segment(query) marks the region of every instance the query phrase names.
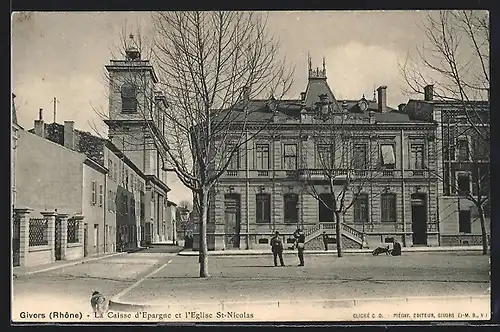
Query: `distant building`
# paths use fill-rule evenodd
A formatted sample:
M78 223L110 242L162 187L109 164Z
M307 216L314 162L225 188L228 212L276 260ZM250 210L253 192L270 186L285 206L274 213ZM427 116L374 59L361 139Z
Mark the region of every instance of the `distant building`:
M438 101L433 99L433 86L429 85L425 89L424 100L409 100L403 111L418 118L432 118L438 125L436 132L438 147L437 159L439 168L438 173L440 179L439 194L439 228L441 245L478 245L482 244L479 210L473 200L485 200L483 207L487 234L490 234L491 215L490 200L490 147L489 143L490 123L490 110L488 102L480 101L473 101L464 103L456 101Z
M143 60L140 53L132 40L129 44L126 53L126 58L122 60L111 60L109 65L105 66L109 76L109 119L105 120L109 128L108 135L111 142L144 174L146 181L144 196L145 207L143 237L145 243L164 242L171 238L167 231L171 228L171 220L167 220L166 215L169 188L167 184L167 173L163 159L155 143L159 139L151 135L162 136L165 132L165 119L161 108L168 107L165 97L154 87L158 80L153 67L148 60Z
M404 246L422 245L427 246L439 246L437 197L440 184L435 174L437 169L436 148L436 123L431 119L414 118L401 110L387 106L387 86L377 88L377 97L370 101L364 96L355 100L337 100L327 82L326 68L313 70L310 65L308 85L299 99L275 101L271 98L267 100L244 99L225 112L244 112L247 108L252 110L247 121L250 136L268 123L268 128L242 147L218 182L211 195L207 236L209 250L233 249L268 248L271 235L277 229L288 244L293 242L292 234L298 227L305 230L308 248L322 248L322 232L336 234L331 211L325 207L333 202L328 187L329 181L323 174L318 160L330 156L339 172L335 185L341 187L347 173L368 179L360 186L361 194L343 218L341 231L344 248L372 247L398 239ZM324 129L343 134L340 141L326 147L317 143L323 117L335 120L334 128ZM304 190L305 183L313 185L321 200L317 199ZM350 168L346 166L352 158L363 161ZM198 228L195 228L194 249L198 248ZM347 199L351 199L352 191L347 191ZM337 161L336 155L344 155L343 159Z

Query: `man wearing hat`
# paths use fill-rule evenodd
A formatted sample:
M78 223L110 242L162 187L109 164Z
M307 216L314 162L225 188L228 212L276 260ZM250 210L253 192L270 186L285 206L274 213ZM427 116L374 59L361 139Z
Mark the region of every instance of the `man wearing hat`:
M276 231L274 236L271 239L270 243L273 255L274 261L274 266L277 266L277 259L279 256L280 264L281 266L285 266L283 258L283 245L279 235L279 231Z
M296 242L298 243L297 244L299 263L300 261L299 266L304 266L304 259L305 239L305 235L302 230L299 229L298 232L298 236Z

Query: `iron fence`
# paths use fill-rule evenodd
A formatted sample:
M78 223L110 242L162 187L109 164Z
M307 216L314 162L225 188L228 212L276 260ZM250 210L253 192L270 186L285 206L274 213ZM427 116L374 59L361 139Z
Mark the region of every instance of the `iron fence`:
M32 218L29 222L29 246L35 246L48 245L48 221L43 218Z
M67 243L78 243L79 241L78 235L79 227L79 222L76 220L74 220L70 219L69 221L68 219L67 232Z

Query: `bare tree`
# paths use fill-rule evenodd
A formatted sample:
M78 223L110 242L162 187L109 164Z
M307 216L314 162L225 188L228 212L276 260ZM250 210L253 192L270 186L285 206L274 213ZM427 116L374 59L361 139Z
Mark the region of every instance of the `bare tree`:
M411 94L416 93L423 94L425 86L434 85L433 98L438 101L444 101L454 105L465 118L472 136L474 136L477 152L469 151L475 155L484 159L474 161L472 155L470 158L473 174L483 173L474 177L484 188L484 179L489 179L489 167L484 167L485 161L489 161L489 157L485 160L481 149L487 146L489 151L490 138L489 121L489 98L490 88L489 57L490 43L489 20L488 12L467 10L457 11L450 10L429 13L423 25L423 29L426 35L425 43L417 48L416 55L409 55L404 64L400 65L401 73L408 87L405 91ZM483 193L479 196L470 193L464 196L475 205L479 212L481 222L483 249L483 253L487 254L487 238L483 207L489 200L489 189L476 191ZM453 148L457 143L448 139L442 142L447 148Z
M123 43L129 63L130 72L122 76L120 81L107 76L107 81L120 84L109 89L124 92L134 111L142 115L147 126L148 148L159 150L164 168L175 172L180 181L193 192L194 210L198 220L200 239L200 277L208 277L207 222L211 190L225 171L233 158L252 138L267 129L267 124L274 122L271 116L265 124L255 119L255 111L248 102L251 98L264 96L271 104L278 103L292 85L293 70L279 54L279 42L266 34L266 17L260 13L240 12L159 12L152 15L154 26L154 39L151 62L158 71L158 82L153 86L148 70L136 70L151 64L140 59L141 50L151 44L137 42L137 37ZM132 132L123 137L123 149L141 149L143 142L138 141ZM130 58L131 50L140 56ZM259 122L258 129L254 125Z
M309 165L314 164L314 168L308 167L301 175L305 180L303 190L313 197L332 213L332 219L335 223L337 255L342 258L342 229L349 226L342 224L346 213L356 202L358 198L363 192L363 188L369 180L377 176L377 172L370 166L377 155L377 147L370 142L370 132L365 125L370 123L370 119L363 114L350 114L346 110L336 113L327 113L317 112L317 117L310 120L314 125L301 134L310 136L315 148L303 149L302 156ZM361 235L362 247L364 242L364 229ZM320 187L328 188L326 195ZM362 129L352 129L356 126Z

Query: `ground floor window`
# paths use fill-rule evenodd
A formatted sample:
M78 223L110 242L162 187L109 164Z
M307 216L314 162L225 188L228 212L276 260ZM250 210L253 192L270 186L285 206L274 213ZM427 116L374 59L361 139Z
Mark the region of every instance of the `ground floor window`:
M385 193L381 195L381 221L384 222L395 222L396 220L396 194L392 193Z
M361 194L359 195L358 195L354 203L354 222L359 223L368 222L368 205L369 203L368 194Z
M471 214L470 210L460 210L459 213L459 232L462 233L471 233Z
M261 193L256 195L256 222L259 223L270 223L271 206L270 201L271 201L270 194Z
M285 194L284 197L284 219L285 223L297 223L298 221L298 195L296 194Z

